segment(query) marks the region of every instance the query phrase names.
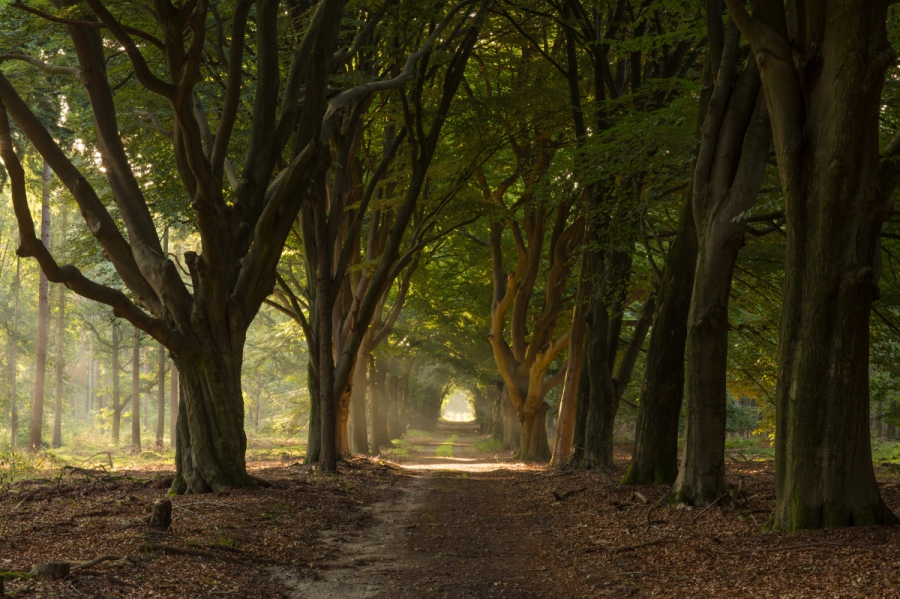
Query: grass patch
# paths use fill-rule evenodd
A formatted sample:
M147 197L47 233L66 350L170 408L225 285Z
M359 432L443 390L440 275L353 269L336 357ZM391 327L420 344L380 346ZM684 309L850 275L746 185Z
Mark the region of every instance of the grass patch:
M503 441L491 438L474 441L474 445L475 450L483 452L495 452L503 449Z
M453 443L458 439L458 435L453 435L443 443L435 448L435 455L438 457L452 457L453 453Z
M431 432L415 429L408 429L405 434L406 436L413 437L419 437L432 438L436 435Z

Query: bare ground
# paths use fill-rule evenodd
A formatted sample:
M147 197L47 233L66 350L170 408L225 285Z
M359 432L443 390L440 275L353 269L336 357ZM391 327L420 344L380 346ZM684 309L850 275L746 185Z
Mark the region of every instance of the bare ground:
M77 563L105 554L127 557L78 570L63 580L6 579L8 597L185 597L311 598L670 597L900 597L900 532L895 528L871 528L780 534L764 530L775 501L772 462L730 463L728 477L737 499L702 511L656 506L665 488L618 486L628 455L619 453L616 470L562 473L512 463L507 452L478 452L472 425L444 423L434 437L413 437L387 461L378 458L350 460L332 477L286 461L253 463L254 473L274 482L273 488L173 499L175 519L171 531L153 535L142 523L152 501L164 496L170 473L141 470L104 473L69 472L6 486L0 492L0 571L24 572L36 563L62 559ZM894 467L878 468L884 498L895 511L900 511L900 487ZM151 544L203 552L198 556L146 549Z

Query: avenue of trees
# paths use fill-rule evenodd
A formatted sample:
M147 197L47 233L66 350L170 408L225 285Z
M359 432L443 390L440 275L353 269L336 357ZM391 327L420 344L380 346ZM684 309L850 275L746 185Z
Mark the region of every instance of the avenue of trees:
M610 468L623 429L634 443L624 483L670 485L670 500L704 507L726 497L726 442L739 409L754 413L744 427L774 439L777 529L899 523L878 494L871 439L895 435L900 419L900 284L894 194L900 179L900 74L892 45L900 42L899 10L888 0L463 0L459 2L412 0L152 0L0 0L0 329L5 336L0 393L4 447L37 451L85 434L140 451L173 447L177 472L171 493L200 493L261 484L246 469L247 432L264 428L307 440L306 460L328 473L348 454L376 454L409 428L432 429L451 390L467 390L481 428L522 459L563 468Z

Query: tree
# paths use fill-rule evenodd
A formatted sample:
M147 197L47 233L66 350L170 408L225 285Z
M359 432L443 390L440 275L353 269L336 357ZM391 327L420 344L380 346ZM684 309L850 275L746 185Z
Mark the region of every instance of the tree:
M63 405L62 401L65 346L66 318L66 288L60 284L58 291L56 348L55 369L54 418L52 448L58 448L62 446L62 417ZM65 243L67 224L67 212L65 202L60 212L60 244L59 253L65 256Z
M67 43L79 64L56 71L77 77L87 92L107 181L127 233L127 240L95 191L95 183L81 173L42 126L7 78L0 75L0 149L13 183L16 214L22 234L21 255L36 257L46 275L85 297L114 307L115 313L168 347L179 369L184 401L178 424L174 492L204 492L254 484L244 464L243 399L239 388L244 333L271 289L279 254L301 203L326 113L326 89L343 7L342 0L321 1L304 31L297 32L301 42L287 55L291 65L280 65L279 36L280 2L261 0L256 5L255 79L246 79L244 54L250 1L235 3L228 56L224 58L225 39L209 40L206 29L210 8L206 1L177 7L167 1L158 2L154 13L163 39L124 24L99 0L91 0L76 19L66 19ZM134 173L119 123L107 65L107 46L123 46L143 92L163 99L173 113L171 152L201 240L201 251L185 253L194 286L188 291L171 260L164 256L145 193ZM90 280L74 267L60 266L34 234L10 133L7 117L12 118L74 196L91 231L131 296ZM220 96L218 127L213 135L202 113L201 59L207 46L222 59L216 66L225 81L225 93ZM228 182L233 196L226 202L226 154L244 149L242 179ZM247 123L239 109L243 86L255 84L253 109ZM302 27L301 6L290 8L287 25ZM341 94L331 102L325 126L333 126ZM246 135L247 146L235 148L236 128ZM103 30L84 24L85 20L102 24ZM294 142L285 159L284 152L291 138ZM51 72L54 65L38 64Z
M779 343L779 366L776 393L776 493L775 526L783 530L899 522L882 501L874 478L869 434L869 332L872 303L878 296L878 255L880 229L893 210L891 196L900 178L894 157L900 147L897 136L879 155L879 123L885 74L898 56L888 43L886 26L889 1L837 0L825 3L790 2L790 20L782 1L755 1L753 17L738 0L725 0L731 15L751 44L767 101L785 202L786 238L785 279Z
M140 334L138 329L134 327L132 338L132 377L131 400L131 454L139 454L141 451L141 422L140 418L141 410L140 365L141 367L140 354Z
M18 344L19 314L19 301L21 269L21 259L17 255L16 260L16 269L14 283L14 316L10 346L10 359L9 357L11 402L10 411L10 427L11 431L10 444L11 449L15 449L17 445L18 415L17 408L17 366Z
M32 402L29 448L32 451L39 451L42 447L42 435L48 332L49 308L49 289L48 280L45 274L41 272L39 282L38 315L36 350L35 359L35 378ZM49 247L50 237L50 208L49 204L51 172L49 164L45 161L43 169L43 184L41 200L41 242L45 247ZM21 185L24 196L24 175ZM7 156L0 153L5 162ZM30 233L34 234L33 225ZM15 180L12 186L17 186Z

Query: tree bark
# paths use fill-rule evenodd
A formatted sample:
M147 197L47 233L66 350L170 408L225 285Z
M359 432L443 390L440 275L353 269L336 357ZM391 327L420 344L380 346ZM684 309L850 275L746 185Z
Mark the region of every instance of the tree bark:
M48 280L42 269L39 276L38 321L37 328L35 374L29 440L29 447L31 451L40 451L42 444L42 434L46 367L48 332L49 307ZM50 239L50 209L49 202L51 171L49 164L45 161L43 168L43 184L41 210L41 240L45 247L49 247Z
M111 403L112 409L112 430L111 430L113 445L118 447L120 439L120 432L121 416L124 404L120 400L119 376L120 364L119 360L120 346L120 337L118 327L115 323L112 326L112 339L111 354L112 360L111 367L112 389Z
M320 389L318 371L312 360L309 360L307 368L307 379L310 401L310 411L308 425L307 448L307 453L304 461L307 464L313 464L319 462L321 443Z
M366 392L369 360L368 353L363 345L359 350L352 381L349 422L349 429L348 433L351 453L365 455L369 453L366 420Z
M492 424L491 437L495 440L505 442L504 429L504 420L503 401L508 400L504 396L504 386L501 380L496 386L497 387L492 404Z
M157 362L158 369L157 376L157 412L156 435L155 444L158 449L162 449L164 444L165 422L165 390L166 368L166 354L165 347L161 344L158 345ZM164 255L168 255L168 227L165 228L162 242Z
M64 362L66 297L66 286L60 285L58 291L58 310L56 348L54 410L54 422L52 448L58 448L62 446L61 428ZM67 208L64 201L61 210L60 242L59 253L64 256L65 250L67 223Z
M214 492L254 485L252 479L247 473L245 461L246 437L244 430L244 403L240 383L243 343L233 345L234 355L229 355L216 345L205 347L203 353L191 361L176 356L181 401L179 405L176 441L176 476L171 490L176 494Z
M134 327L132 342L132 378L131 401L132 407L131 430L131 454L136 455L141 452L141 406L140 373L141 360L140 359L140 333L138 329Z
M175 362L171 360L169 369L170 373L169 409L170 431L170 447L177 448L177 421L179 412L180 400L180 393L179 374Z
M589 263L588 259L589 253L584 251L582 257L572 322L567 370L561 397L556 428L556 436L550 466L557 468L563 468L568 464L573 452L573 442L578 399L578 387L583 366L585 322L586 302L591 282Z
M631 462L622 483L635 485L656 484L670 485L675 482L678 470L677 447L679 422L684 390L684 362L688 315L697 254L697 243L690 191L688 192L678 231L668 253L664 272L659 288L658 308L655 313L646 356L644 376L640 396L633 453Z

